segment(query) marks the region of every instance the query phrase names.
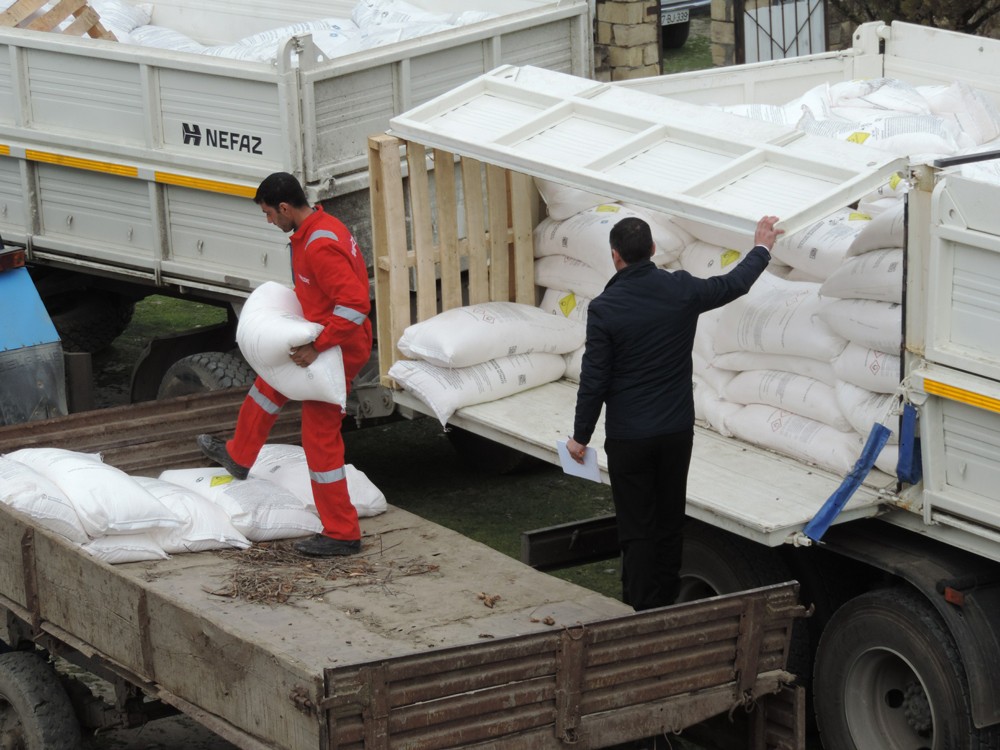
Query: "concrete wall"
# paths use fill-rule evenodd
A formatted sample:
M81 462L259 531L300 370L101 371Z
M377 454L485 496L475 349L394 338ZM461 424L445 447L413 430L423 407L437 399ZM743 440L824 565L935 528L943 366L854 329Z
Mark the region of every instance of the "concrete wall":
M595 26L595 76L597 80L608 81L659 75L661 70L661 60L659 26L659 0L597 0Z

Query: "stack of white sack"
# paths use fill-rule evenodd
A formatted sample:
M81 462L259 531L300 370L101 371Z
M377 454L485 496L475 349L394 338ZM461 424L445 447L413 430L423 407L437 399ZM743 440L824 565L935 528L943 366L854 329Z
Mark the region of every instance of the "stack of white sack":
M130 14L116 13L113 17L123 19L113 27L119 41L143 46L236 59L268 63L276 60L279 48L290 36L310 34L317 47L326 58L332 58L457 28L492 18L498 14L481 11L465 11L442 13L429 12L401 0L360 0L352 11L350 17L331 17L303 21L256 33L227 44L215 45L204 44L177 30L149 23L155 4L138 4ZM120 2L120 0L94 0L106 4Z
M672 222L668 215L637 206L619 203L600 195L536 178L535 183L546 205L548 215L534 229L535 283L542 291L541 308L549 313L586 323L586 313L590 300L599 295L615 272L609 241L610 230L618 222L630 216L645 220L650 225L656 250L652 259L660 267L675 265L682 252L695 238ZM567 355L566 379L579 382L583 350L582 345Z
M563 355L582 346L586 330L579 321L547 313L537 307L510 302L489 302L449 310L406 328L398 343L398 349L411 360L398 360L389 370L389 376L430 407L444 427L454 411L462 407L494 400L560 379L565 373L566 363Z
M742 105L726 107L727 111L753 118L788 125L809 133L860 143L924 163L939 157L975 152L1000 137L1000 114L987 96L960 81L945 85L913 86L897 79L878 78L819 85L795 100L779 105ZM1000 172L989 171L994 180L1000 180Z

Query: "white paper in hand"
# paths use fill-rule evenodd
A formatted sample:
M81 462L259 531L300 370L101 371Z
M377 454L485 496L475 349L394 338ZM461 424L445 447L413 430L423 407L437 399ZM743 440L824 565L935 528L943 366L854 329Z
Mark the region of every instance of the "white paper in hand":
M591 447L585 448L584 463L578 463L569 453L566 440L557 440L556 445L563 471L568 475L577 476L597 482L601 481L600 471L597 462L597 454L595 449Z

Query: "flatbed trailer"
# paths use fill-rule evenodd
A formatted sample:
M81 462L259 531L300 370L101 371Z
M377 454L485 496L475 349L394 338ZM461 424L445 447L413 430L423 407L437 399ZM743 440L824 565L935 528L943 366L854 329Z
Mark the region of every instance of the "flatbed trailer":
M325 589L283 605L225 595L244 553L195 552L162 561L108 565L17 512L0 505L0 606L6 615L5 643L18 650L43 649L112 681L118 688L117 710L86 713L95 724L141 720L161 704L183 712L242 749L497 747L501 748L599 748L686 727L739 708L751 709L753 748L802 748L803 694L785 669L793 622L804 614L793 583L636 614L622 603L539 572L485 546L399 508L363 521L363 551L330 578L315 576ZM63 417L0 429L0 453L31 445L102 451L107 462L135 475L156 475L160 470L202 464L189 448L194 430L227 430L245 391L237 389ZM297 421L294 410L282 415L274 437L287 441ZM317 571L324 563L308 562L308 570Z

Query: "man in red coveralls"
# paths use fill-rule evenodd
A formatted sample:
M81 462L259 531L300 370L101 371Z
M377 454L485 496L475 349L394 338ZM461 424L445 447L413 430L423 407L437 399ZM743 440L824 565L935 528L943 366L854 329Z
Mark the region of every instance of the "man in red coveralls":
M269 223L290 234L294 288L305 318L325 327L313 342L290 349L290 358L300 367L308 367L321 352L340 345L348 387L370 356L372 345L369 284L366 263L351 233L342 223L319 207L309 207L303 188L293 175L281 172L264 178L254 197ZM313 496L323 527L323 533L295 542L295 549L304 554L322 557L354 554L360 551L360 530L357 513L350 501L345 473L344 446L341 434L342 410L338 404L305 400L302 410L302 441L310 473ZM233 439L227 442L210 435L198 435L197 442L203 453L238 479L245 479L287 398L258 376L241 408Z

